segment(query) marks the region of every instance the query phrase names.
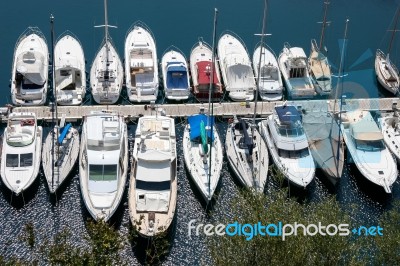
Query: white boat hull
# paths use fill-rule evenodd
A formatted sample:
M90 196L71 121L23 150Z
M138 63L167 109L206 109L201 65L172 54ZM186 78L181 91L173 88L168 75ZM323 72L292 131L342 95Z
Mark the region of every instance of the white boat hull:
M255 128L254 130L254 143L256 144L253 149L252 155L250 157L248 150L239 147L237 142L238 142L241 136L236 133L240 133L235 128L235 121L234 123L229 124L226 135L225 147L228 161L238 181L245 187L262 193L264 191L268 170L269 159L268 158L268 151L265 143L261 136ZM249 136L251 136L251 130L249 127L248 132ZM248 155L251 159L251 160L248 159Z
M44 174L46 178L50 193L56 193L57 190L65 180L70 174L77 161L79 154L80 143L79 140L79 133L77 129L71 127L65 139L60 146L57 145L58 141L58 136L61 132L57 129L52 130L47 136L45 142L43 146L42 159L42 163ZM54 140L55 144L53 149L53 133L54 135ZM52 154L54 148L54 159Z
M127 93L130 101L135 102L149 102L157 100L159 89L158 68L156 44L152 32L143 23L137 22L128 31L125 41L125 73Z
M229 92L229 97L234 101L254 101L254 93L256 89L255 79L252 68L250 59L246 48L241 40L229 33L225 33L219 39L217 48L222 76L225 86L226 91Z
M213 144L208 145L211 150L211 159L207 156L202 155L201 143L196 143L190 140L190 128L188 124L185 128L183 135L183 152L185 164L190 176L192 179L198 190L207 204L210 202L219 183L223 160L223 153L221 141L217 130L214 125L213 135L214 139ZM211 176L210 173L210 161L211 163Z
M14 105L21 106L28 106L43 105L46 101L48 86L48 63L49 57L47 44L45 38L38 28L28 28L20 37L16 45L14 52L14 57L11 76L11 98Z
M86 91L86 81L85 58L83 49L78 39L69 34L66 34L56 42L54 51L55 55L55 62L56 80L55 85L57 92L57 103L60 105L80 105L85 97Z
M179 52L177 48L171 47L166 51L162 57L161 64L163 77L163 81L165 97L170 100L180 101L189 99L190 94L190 87L189 74L188 70L187 61L183 54L184 53ZM168 66L173 65L180 68L183 75L180 77L168 77Z
M102 46L96 55L91 68L90 74L90 78L91 90L94 101L99 104L115 104L119 99L123 81L123 69L121 60L115 48L108 38L106 38ZM107 57L109 61L109 65L107 67ZM108 46L108 50L105 48Z

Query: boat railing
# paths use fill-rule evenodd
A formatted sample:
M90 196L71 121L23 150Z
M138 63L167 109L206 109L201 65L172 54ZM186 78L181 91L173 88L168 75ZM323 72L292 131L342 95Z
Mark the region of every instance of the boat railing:
M110 45L114 47L115 52L119 58L119 55L115 45L112 38L108 35L109 36L104 37L98 49L95 54L95 57L93 60L92 66L93 64L95 59L96 59L96 55L98 54L105 44L107 40L110 44Z
M181 54L185 60L186 64L187 62L187 60L185 55L180 49L173 45L171 45L166 49L165 50L163 54L163 56L167 53L171 51L173 51L177 52Z
M55 43L59 42L62 38L69 35L70 36L74 38L79 44L82 48L83 51L83 46L79 39L75 34L68 30L67 30L65 31L59 35L59 37L57 38Z
M212 49L210 45L208 43L203 40L203 37L199 37L198 40L198 42L197 42L193 45L191 49L191 53L190 53L191 55L193 51L199 44L200 43L204 46L212 51Z
M269 46L268 46L266 42L258 42L255 47L254 52L257 48L257 47L261 46L263 48L268 50L272 53L276 60L277 58L277 57L273 49ZM263 50L259 51L262 52L262 51Z
M125 37L125 41L126 40L128 36L135 27L140 27L147 31L149 33L153 40L156 45L156 40L153 33L149 27L143 22L139 20L137 20L132 24L126 33Z
M231 35L239 41L245 49L247 54L249 54L247 47L245 44L245 43L242 38L237 35L237 34L232 31L228 30L226 30L221 33L220 38L224 35L227 34Z
M31 34L35 34L39 36L39 37L43 39L47 46L47 41L44 35L40 29L38 27L34 26L29 26L19 37L16 43L14 50L14 55L18 47L22 40L23 40L28 36Z
M315 39L312 39L311 42L311 51L313 51L320 52L320 51Z

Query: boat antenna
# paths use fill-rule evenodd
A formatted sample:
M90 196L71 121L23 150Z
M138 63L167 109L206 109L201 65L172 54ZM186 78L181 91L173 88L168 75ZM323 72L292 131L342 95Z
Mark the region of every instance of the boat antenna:
M53 101L52 116L52 120L53 128L52 135L52 166L53 168L55 164L54 149L56 139L55 138L55 134L54 130L56 126L55 118L57 119L58 116L57 111L57 95L55 85L55 67L54 46L54 17L51 13L50 17L51 31L51 48L52 68L52 75L53 73L52 80ZM52 169L52 189L54 185L54 169ZM57 117L54 117L54 110L55 112L55 116Z
M324 39L324 34L326 26L328 26L330 23L330 21L326 21L328 6L331 3L327 0L328 1L324 1L325 6L324 11L324 15L323 20L322 22L318 22L322 24L321 36L320 37L319 50L321 50Z
M392 31L390 43L389 41L388 51L387 53L388 55L391 51L392 45L395 35L396 31L398 31L397 29L397 25L399 17L400 11L400 7L398 7L397 10L396 17L393 30L390 31Z
M210 75L209 90L209 108L208 106L209 112L208 123L209 129L211 133L211 145L209 153L208 186L208 194L210 198L211 190L210 185L211 179L211 175L212 171L211 166L212 156L212 149L214 144L213 139L213 126L214 128L212 116L213 118L213 100L212 102L214 89L213 87L214 77L215 54L215 44L216 36L217 20L218 10L216 7L214 10L214 24L213 29L212 50L212 55L211 66L210 71L211 71ZM208 134L205 136L208 137Z

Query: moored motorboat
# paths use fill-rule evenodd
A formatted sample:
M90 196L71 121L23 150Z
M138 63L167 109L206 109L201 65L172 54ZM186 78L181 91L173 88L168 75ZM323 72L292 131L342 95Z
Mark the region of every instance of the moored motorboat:
M14 193L18 195L28 189L30 185L34 182L39 172L41 159L42 139L42 127L37 125L36 114L28 112L24 113L9 113L7 126L4 132L3 138L1 162L1 177L4 185Z
M147 102L156 101L157 99L159 88L158 66L156 44L154 36L152 32L147 25L140 21L136 21L128 31L125 40L125 75L127 92L129 100L133 102Z
M157 115L159 116L146 116L140 117L138 123L136 131L133 152L133 158L129 190L129 197L128 202L131 221L133 225L138 225L138 232L141 236L148 237L152 237L168 230L175 216L177 200L177 165L175 124L173 118Z
M188 68L187 61L183 53L176 46L171 46L167 48L162 57L161 63L163 79L164 91L165 97L170 100L187 100L190 95L190 85Z
M274 113L264 120L259 123L261 134L265 140L274 163L277 168L291 184L301 188L306 188L315 177L315 167L313 159L310 153L306 136L302 124L302 116L295 106L289 105L279 105L274 108Z
M219 65L215 63L212 69L212 49L207 43L200 39L193 47L190 54L190 68L193 85L193 93L197 100L204 102L208 102L209 98L209 90L211 78L211 68L214 72L213 75L213 79L211 83L212 89L212 94L211 101L220 101L223 94Z
M128 164L128 150L127 127L122 116L115 113L103 111L92 111L89 115L85 116L83 122L80 153L79 175L81 192L84 203L88 211L95 220L101 220L108 221L115 212L121 202L125 187L127 178Z
M61 105L80 105L85 97L86 91L86 82L85 59L83 49L81 44L75 35L67 31L59 37L54 48L55 58L55 87L57 91L57 103Z
M253 72L249 55L243 41L237 35L229 31L227 31L221 35L218 41L217 49L222 76L226 91L229 92L229 97L234 101L253 101L256 88L255 78Z
M391 193L393 184L396 180L398 172L396 163L388 148L387 149L383 140L384 138L381 132L369 111L353 111L342 114L342 119L341 128L347 149L351 155L351 159L361 174L372 183L383 188L386 193Z
M11 77L11 98L14 105L32 106L33 105L42 105L46 102L48 86L48 65L49 55L46 40L42 32L36 27L30 27L21 34L15 46Z

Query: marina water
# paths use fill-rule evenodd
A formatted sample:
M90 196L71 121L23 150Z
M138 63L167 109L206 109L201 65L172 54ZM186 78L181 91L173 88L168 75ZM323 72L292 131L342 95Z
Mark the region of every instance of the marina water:
M251 54L260 38L253 34L261 32L263 1L256 0L246 1L230 0L216 1L189 1L181 0L159 1L109 0L109 24L117 25L118 29L111 29L111 35L121 57L126 32L134 21L141 20L151 28L156 39L159 59L168 45L175 45L187 55L200 36L211 44L213 10L216 6L219 10L217 35L228 29L240 35ZM348 97L361 98L390 96L378 88L373 69L374 54L377 48L386 49L389 39L389 28L399 1L353 0L332 0L328 12L328 20L332 22L326 31L325 45L328 49L328 56L332 64L333 74L337 73L345 19L350 19L344 69L347 75L344 79L344 90ZM50 12L55 16L56 36L68 29L79 37L84 49L88 70L103 37L103 30L92 27L103 23L103 0L39 1L13 0L4 4L0 10L0 74L1 94L0 105L11 103L9 85L14 46L20 34L29 26L38 26L44 33L50 46ZM19 239L25 224L32 221L38 242L49 239L66 227L72 232L73 241L79 245L85 245L84 237L86 233L85 222L89 217L80 195L77 166L73 176L66 185L56 204L50 201L43 174L40 175L30 194L24 198L22 204L15 202L2 184L0 198L0 255L8 257L15 256L29 261L30 250ZM214 214L212 220L207 215L193 184L189 180L180 156L178 175L178 195L176 228L170 253L165 260L165 264L187 264L210 263L205 236L188 238L187 225L190 220L197 219L205 223L214 221L229 214L228 203L239 191L225 160L222 173L219 196L213 208ZM323 3L319 0L269 0L267 32L273 34L267 38L267 44L278 54L287 40L291 45L303 47L308 54L311 38L319 39L321 25L317 23L323 17ZM392 197L384 200L377 199L359 188L357 173L353 167L347 167L336 192L338 201L345 206L352 203L360 204L361 219L374 223L376 216L389 207L392 200L400 198L399 180L394 184ZM317 177L307 190L305 197L311 200L317 200L330 192L322 182L323 178L317 170ZM128 234L129 222L126 190L124 199L114 219L121 234ZM182 137L184 121L177 121L177 154L182 154ZM138 263L131 247L126 247L123 255L130 263ZM225 139L226 124L222 120L218 125L221 138ZM129 135L131 141L136 127L129 124ZM398 63L399 55L394 51L391 59ZM400 36L397 37L393 47L398 47ZM272 184L267 182L266 194Z

